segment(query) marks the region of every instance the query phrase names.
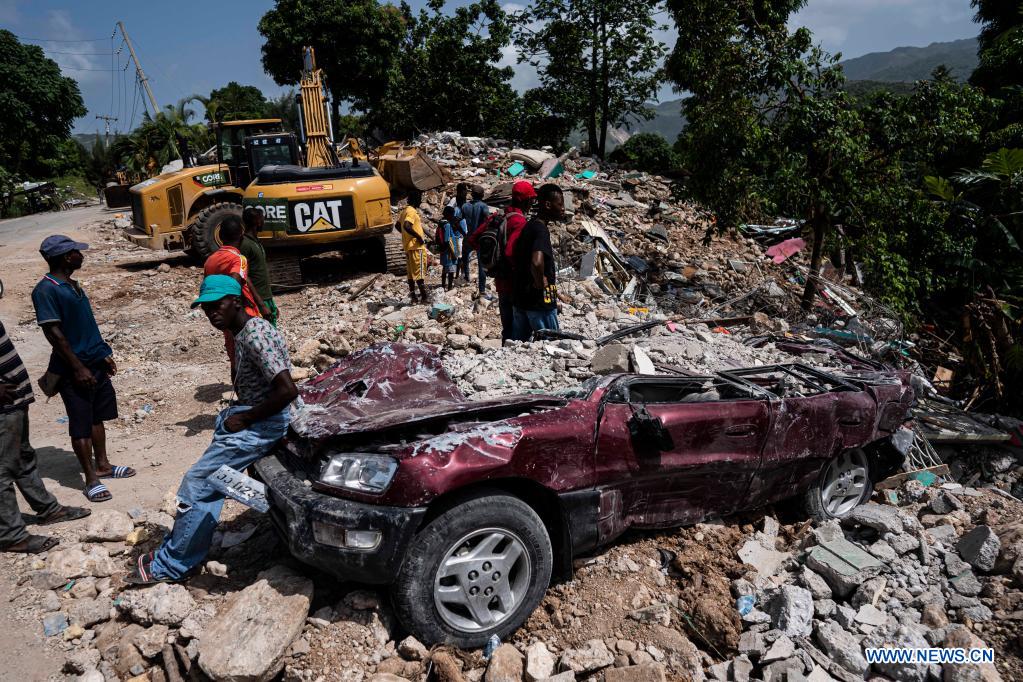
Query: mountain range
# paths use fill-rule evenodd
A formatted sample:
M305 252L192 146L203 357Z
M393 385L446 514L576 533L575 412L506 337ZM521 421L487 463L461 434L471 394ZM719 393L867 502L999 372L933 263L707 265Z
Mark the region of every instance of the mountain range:
M924 47L899 47L886 52L874 52L840 62L847 79L846 89L856 95L885 88L897 94L906 94L911 90L913 82L929 78L934 69L940 65L945 65L959 81L965 81L977 65L977 38L969 38L948 42L936 42ZM681 116L681 98L660 103L653 106L654 117L647 121L640 121L629 128L632 134L647 132L660 134L673 143L682 129L684 121Z

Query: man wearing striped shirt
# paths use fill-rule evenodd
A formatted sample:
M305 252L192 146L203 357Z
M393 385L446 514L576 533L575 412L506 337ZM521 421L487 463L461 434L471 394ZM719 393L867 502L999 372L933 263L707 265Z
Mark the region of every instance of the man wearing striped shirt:
M4 325L0 321L0 552L37 553L48 550L59 543L55 538L28 534L14 491L15 485L38 516L41 525L78 519L88 515L90 510L62 506L46 489L38 473L35 451L29 443L28 406L34 399L28 373L8 336Z

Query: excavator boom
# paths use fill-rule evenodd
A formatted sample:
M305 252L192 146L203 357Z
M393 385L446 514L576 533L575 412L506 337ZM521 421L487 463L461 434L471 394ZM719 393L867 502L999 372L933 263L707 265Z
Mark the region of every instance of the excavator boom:
M314 49L306 46L303 51L303 74L300 82L301 98L301 109L306 147L306 166L310 168L327 168L336 165L337 160L332 148L332 137L327 103L321 70L316 68Z

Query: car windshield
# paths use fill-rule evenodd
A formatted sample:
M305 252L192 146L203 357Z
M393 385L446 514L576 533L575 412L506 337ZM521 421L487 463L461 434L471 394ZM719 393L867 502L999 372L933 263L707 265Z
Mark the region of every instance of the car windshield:
M558 390L553 393L554 395L568 399L586 399L591 395L599 383L605 377L599 376L595 376L586 380L582 383L578 385Z

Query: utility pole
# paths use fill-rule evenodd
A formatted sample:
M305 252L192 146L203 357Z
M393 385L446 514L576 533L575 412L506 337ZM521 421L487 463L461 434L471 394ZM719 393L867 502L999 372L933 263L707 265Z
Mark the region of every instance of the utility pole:
M101 119L105 121L105 136L108 141L110 131L110 123L118 121L118 118L104 115L96 115L95 118L97 119Z
M153 110L153 117L160 111L148 82L148 80L144 73L135 53L133 46L126 32L123 22L118 21L117 24L121 32L128 47L131 57L134 62L139 80L147 94Z

